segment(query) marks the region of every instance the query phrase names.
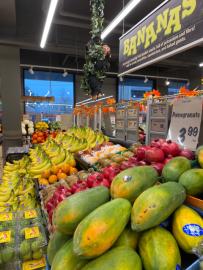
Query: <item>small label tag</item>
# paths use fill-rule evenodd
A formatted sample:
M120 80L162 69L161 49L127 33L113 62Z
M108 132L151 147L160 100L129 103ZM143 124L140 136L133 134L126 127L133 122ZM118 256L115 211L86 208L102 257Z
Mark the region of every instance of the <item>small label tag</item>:
M33 227L31 228L25 228L25 239L30 239L39 237L40 235L39 227Z
M0 243L9 243L11 240L11 231L2 231L4 232L0 232Z
M36 218L37 217L37 213L36 210L28 210L24 212L24 215L25 219L29 219Z
M180 265L176 265L176 270L181 270L181 266Z
M46 261L44 257L38 260L34 260L25 262L23 264L22 270L32 270L41 268L46 266Z
M8 212L9 213L0 213L0 222L9 221L11 221L13 218L13 214Z
M203 228L202 228L197 224L188 224L183 227L183 232L188 235L198 237L198 236L202 236L203 234Z

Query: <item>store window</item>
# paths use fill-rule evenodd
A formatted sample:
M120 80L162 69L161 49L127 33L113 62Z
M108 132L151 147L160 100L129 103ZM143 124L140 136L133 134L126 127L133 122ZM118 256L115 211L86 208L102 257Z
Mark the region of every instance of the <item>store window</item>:
M153 88L153 81L151 80L149 80L146 82L145 83L143 79L131 79L127 78L123 80L125 81L119 83L119 92L118 99L121 100L139 100L143 98L143 94L147 91L151 91Z
M179 91L181 87L186 86L186 82L184 81L170 81L170 83L168 87L168 95L171 95L178 94Z
M34 71L34 74L30 74L29 70L24 70L24 92L25 96L36 96L49 97L53 96L55 100L54 102L25 102L25 113L33 115L38 114L48 115L48 119L49 118L56 115L63 114L68 114L72 113L73 108L74 104L74 88L73 75L69 74L65 77L62 76L63 73L56 72L38 71Z

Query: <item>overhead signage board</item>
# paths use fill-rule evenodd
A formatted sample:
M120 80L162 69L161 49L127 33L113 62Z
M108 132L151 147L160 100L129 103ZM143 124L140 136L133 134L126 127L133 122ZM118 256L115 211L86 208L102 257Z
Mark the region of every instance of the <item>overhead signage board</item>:
M181 99L174 102L173 107L170 126L168 134L168 139L169 139L176 142L182 146L182 147L190 149L195 151L199 140L201 122L202 118L202 98L198 97L197 98L193 98Z
M203 41L203 0L170 0L162 3L158 8L120 38L119 61L119 75L121 76L132 72L159 61L181 52L197 45Z

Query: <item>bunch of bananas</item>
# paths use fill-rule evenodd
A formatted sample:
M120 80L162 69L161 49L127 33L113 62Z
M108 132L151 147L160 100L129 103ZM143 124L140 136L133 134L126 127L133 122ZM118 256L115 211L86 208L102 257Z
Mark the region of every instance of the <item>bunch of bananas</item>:
M39 121L41 122L37 122L35 125L35 129L39 131L44 131L48 130L49 127L47 123L45 122Z
M30 178L26 176L27 172L27 167L29 163L29 158L25 155L21 160L13 162L14 164L7 162L4 168L2 180L0 186L0 212L9 211L17 211L23 209L28 209L32 208L36 206L36 201L34 183Z
M48 156L40 145L39 145L34 149L30 149L30 153L29 151L31 163L29 164L28 169L29 175L34 178L39 178L43 171L49 169L52 165L52 164Z

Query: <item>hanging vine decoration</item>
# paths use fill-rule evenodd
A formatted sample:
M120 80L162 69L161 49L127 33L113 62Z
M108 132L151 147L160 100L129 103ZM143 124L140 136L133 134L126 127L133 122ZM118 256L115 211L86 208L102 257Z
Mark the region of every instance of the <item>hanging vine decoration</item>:
M87 95L92 96L92 98L97 99L102 93L102 87L105 77L105 73L109 70L110 66L110 49L107 44L103 44L100 37L103 29L104 17L104 0L90 0L91 14L92 12L91 21L91 27L92 29L90 33L91 35L91 39L86 46L86 54L85 59L86 61L83 68L84 70L84 76L82 80L81 87Z

